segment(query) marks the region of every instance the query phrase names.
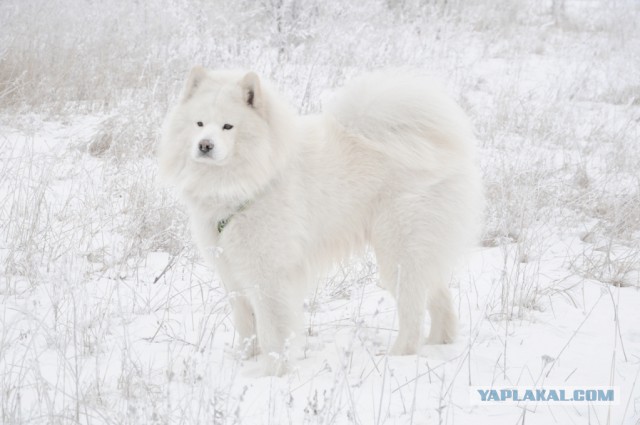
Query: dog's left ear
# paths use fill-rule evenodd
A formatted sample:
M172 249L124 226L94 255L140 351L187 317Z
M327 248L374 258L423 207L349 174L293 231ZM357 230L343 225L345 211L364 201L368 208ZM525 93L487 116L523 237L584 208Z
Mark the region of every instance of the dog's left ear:
M180 96L181 102L183 103L190 99L201 84L204 79L207 78L207 71L204 67L200 66L195 66L190 72L187 80L183 88L182 92Z
M262 115L263 107L263 97L260 85L260 81L258 75L253 72L248 72L243 78L240 83L243 93L243 97L247 105L254 109Z

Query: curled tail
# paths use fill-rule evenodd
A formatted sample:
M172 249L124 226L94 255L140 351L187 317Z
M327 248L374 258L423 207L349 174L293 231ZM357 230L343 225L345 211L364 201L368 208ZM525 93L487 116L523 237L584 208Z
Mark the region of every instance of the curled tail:
M456 170L470 166L468 161L473 161L474 141L473 129L466 115L442 87L431 79L415 71L399 70L388 70L371 73L355 80L345 86L328 106L327 110L347 132L360 136L367 146L381 152L405 167L433 171L444 178L443 170Z

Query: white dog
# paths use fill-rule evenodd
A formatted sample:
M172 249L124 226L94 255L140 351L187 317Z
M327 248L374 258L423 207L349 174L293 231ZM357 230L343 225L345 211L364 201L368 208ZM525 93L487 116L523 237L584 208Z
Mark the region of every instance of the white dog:
M267 355L268 373L280 374L286 370L284 351L288 339L303 329L303 300L309 284L331 265L371 244L379 267L381 285L396 297L400 330L390 353L394 355L415 354L423 341L423 322L427 308L432 321L428 343L447 343L455 338L457 323L448 284L455 262L477 237L483 206L481 179L474 158L474 137L469 121L461 109L435 83L413 71L374 72L353 82L343 89L323 115L298 116L268 84L253 72L211 71L197 66L191 71L178 104L168 115L159 152L160 174L178 187L190 213L193 235L204 256L215 266L230 297L236 329L243 341L257 340L258 350Z

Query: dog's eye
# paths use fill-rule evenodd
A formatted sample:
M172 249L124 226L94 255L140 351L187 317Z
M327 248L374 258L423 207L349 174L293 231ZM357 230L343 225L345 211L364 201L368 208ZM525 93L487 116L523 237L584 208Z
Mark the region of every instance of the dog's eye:
M198 125L196 126L203 127L203 122L199 121L196 123Z
M222 128L224 130L229 130L233 128L233 125L229 124L224 124Z

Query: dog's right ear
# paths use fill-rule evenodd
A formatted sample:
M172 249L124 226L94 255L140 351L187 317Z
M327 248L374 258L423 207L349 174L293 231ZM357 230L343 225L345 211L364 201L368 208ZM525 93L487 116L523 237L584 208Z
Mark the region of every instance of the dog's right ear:
M200 66L195 66L191 71L181 93L180 97L180 101L183 103L190 99L201 84L203 80L207 77L207 71L204 67Z
M260 80L257 74L253 72L248 72L243 78L240 83L243 93L244 100L248 106L255 110L260 114L263 114L263 94L261 88Z

